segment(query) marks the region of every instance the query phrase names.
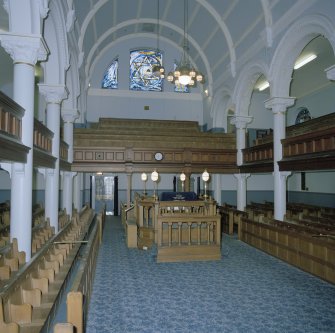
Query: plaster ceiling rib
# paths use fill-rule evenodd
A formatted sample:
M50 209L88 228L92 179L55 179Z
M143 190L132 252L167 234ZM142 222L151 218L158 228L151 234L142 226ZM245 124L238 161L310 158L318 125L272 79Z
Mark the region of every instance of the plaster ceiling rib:
M235 43L235 48L239 46L243 41L252 31L263 18L263 16L262 14L258 16L256 20L254 20L254 22L248 26L248 30L247 28L242 35Z
M190 17L188 21L188 29L187 27L188 32L189 32L189 28L192 24L200 9L200 7L198 4L193 11L191 16ZM195 54L194 59L195 63L198 58L199 58L199 54ZM202 49L205 50L205 49L202 45ZM188 34L189 37L189 33Z
M138 3L136 14L136 19L139 20L141 16L142 8L143 4L143 0L139 0ZM141 29L141 27L139 23L135 25L134 29L134 33L138 33Z
M187 31L187 35L186 37L188 40L189 32L189 28L194 20L197 14L200 9L199 3L192 12L192 14L193 15L189 16L188 22L188 26L186 27ZM184 41L184 37L183 34L180 38L179 43L181 45L183 45Z
M234 46L231 35L228 28L225 23L221 18L219 14L214 8L213 6L209 4L206 0L195 0L199 3L213 16L217 23L220 27L225 37L229 50L231 66L231 72L233 77L235 77L236 73L236 55Z
M117 0L114 0L113 5L112 21L112 24L116 24L114 23L117 22ZM115 34L113 34L112 37L113 41L116 37Z
M214 18L222 30L228 45L230 57L231 65L231 72L234 78L236 72L236 56L235 51L230 32L226 25L222 20L220 16L216 10L205 0L196 0L199 4L205 8ZM78 48L80 53L82 53L83 47L83 42L86 30L89 23L92 18L95 14L108 0L99 0L93 7L88 14L83 22L80 33L80 36L78 42Z
M261 0L261 2L263 10L265 22L265 26L266 38L267 46L270 47L272 46L273 39L272 28L272 14L270 8L269 1L267 0Z
M234 0L236 1L232 1L231 5L228 8L224 13L221 18L223 21L227 20L227 19L232 11L234 10L237 5L239 1L240 0ZM212 66L212 70L214 73L217 69L223 62L227 60L228 56L228 54L223 55L225 56L217 57L217 62Z
M156 22L156 19L151 19L141 19L140 20L136 19L125 21L109 29L102 34L92 48L87 56L87 59L85 69L85 74L88 75L90 71L92 58L94 57L94 55L100 44L114 32L127 26L133 25L137 23L150 23L152 24ZM212 74L207 57L206 56L198 43L191 37L189 37L189 41L200 55L201 58L204 64L206 69L206 73L208 80L208 87L211 91L213 81ZM171 22L160 21L160 24L169 28L175 31L179 34L183 35L183 29L170 23ZM174 45L182 51L182 48L178 45L177 45L172 41L169 42ZM138 34L131 34L129 38L135 38ZM154 34L149 34L150 37Z
M166 20L167 17L169 13L171 6L171 0L165 0L166 5L165 5L163 13L161 15L160 20ZM159 35L161 35L162 29L163 28L160 24L160 28Z
M99 9L106 3L109 1L107 0L101 0L97 2L88 13L81 25L80 34L78 41L78 45L79 53L82 53L83 51L83 43L85 34L88 26L91 20Z

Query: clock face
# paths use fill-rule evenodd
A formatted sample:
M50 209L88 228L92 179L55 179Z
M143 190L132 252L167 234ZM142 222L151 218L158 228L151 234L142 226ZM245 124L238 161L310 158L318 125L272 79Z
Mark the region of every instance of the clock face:
M156 152L154 155L155 160L157 161L161 161L163 158L163 154L160 152Z

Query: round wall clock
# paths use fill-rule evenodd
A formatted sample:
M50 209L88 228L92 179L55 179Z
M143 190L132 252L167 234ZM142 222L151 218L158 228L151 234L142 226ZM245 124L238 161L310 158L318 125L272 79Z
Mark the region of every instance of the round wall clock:
M163 154L160 152L156 152L154 155L155 160L157 161L161 161L163 158Z

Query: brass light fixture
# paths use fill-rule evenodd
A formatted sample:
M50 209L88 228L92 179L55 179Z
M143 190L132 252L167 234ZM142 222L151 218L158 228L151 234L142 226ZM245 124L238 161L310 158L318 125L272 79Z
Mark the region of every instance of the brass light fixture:
M179 63L173 72L169 72L167 78L168 81L174 84L180 83L185 86L194 86L196 82L203 83L204 79L203 75L193 67L191 66L189 58L189 44L187 36L188 22L188 0L184 0L184 33L183 48L183 52L182 57Z
M182 192L184 192L184 183L186 179L186 176L184 172L183 171L180 175L180 180L182 184Z
M202 174L202 179L204 182L205 187L204 196L205 200L206 200L208 196L207 195L207 182L208 182L210 177L209 174L206 169L205 169L203 173Z
M159 175L157 171L155 169L151 174L151 179L154 183L154 194L153 196L155 200L158 198L156 194L157 190L157 182L159 178Z
M144 190L143 195L146 195L146 182L148 178L146 173L144 171L141 175L141 180L143 181L144 185Z

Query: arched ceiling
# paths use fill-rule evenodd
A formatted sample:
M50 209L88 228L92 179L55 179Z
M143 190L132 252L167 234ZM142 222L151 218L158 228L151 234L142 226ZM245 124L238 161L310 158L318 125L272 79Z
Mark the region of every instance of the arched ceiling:
M219 82L220 76L228 71L230 75L235 76L238 57L257 41L262 40L262 47L272 45L272 35L273 11L279 8L283 14L291 9L292 4L275 0L188 0L188 27L189 53L192 63L208 77L212 78L212 83ZM79 50L83 56L86 74L90 72L94 60L102 50L120 40L129 36L135 38L148 34L157 39L157 0L73 0L73 7L75 11L76 21L80 34L78 41ZM184 20L184 0L160 0L159 4L160 8L159 13L160 38L166 40L177 48L181 48L183 44Z

